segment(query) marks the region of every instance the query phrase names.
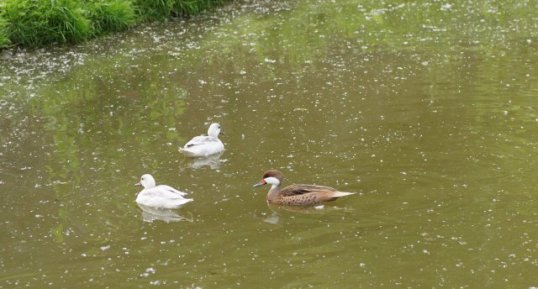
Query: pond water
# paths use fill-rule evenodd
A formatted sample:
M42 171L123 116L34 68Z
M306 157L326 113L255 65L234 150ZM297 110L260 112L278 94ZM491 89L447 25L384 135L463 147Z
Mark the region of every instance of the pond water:
M325 1L301 0L236 2L199 18L145 26L76 46L34 51L4 51L0 63L0 175L1 209L0 288L500 288L538 288L538 106L538 4L534 1L467 1L453 4L436 1ZM266 169L279 168L286 176L285 183L317 183L359 193L317 209L296 210L268 206L265 201L267 187L252 189ZM134 201L140 188L133 186L143 173L151 173L157 181L190 192L194 201L179 209L156 215L140 209ZM177 151L189 138L206 132L211 121L222 124L226 153L208 163L186 159Z

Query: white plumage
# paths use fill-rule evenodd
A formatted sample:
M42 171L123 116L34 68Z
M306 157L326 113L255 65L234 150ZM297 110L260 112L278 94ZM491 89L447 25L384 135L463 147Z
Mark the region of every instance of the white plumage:
M188 142L184 146L184 147L179 149L179 151L187 156L192 157L205 157L219 153L222 153L224 150L224 145L218 137L220 133L221 128L218 123L212 123L209 128L207 136L197 136L193 138Z
M148 174L143 174L138 184L145 188L137 195L136 202L141 205L152 207L160 208L171 209L177 208L189 202L193 201L193 199L183 198L187 193L179 191L171 187L166 185L162 185L156 186L154 178Z

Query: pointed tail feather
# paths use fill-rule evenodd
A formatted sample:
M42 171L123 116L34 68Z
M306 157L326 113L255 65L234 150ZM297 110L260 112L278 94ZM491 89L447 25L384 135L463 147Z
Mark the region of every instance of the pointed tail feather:
M344 192L338 191L334 193L333 196L336 197L342 197L350 195L356 194L356 192Z
M179 148L179 152L187 156L192 157L196 155L195 152L192 151L187 148Z

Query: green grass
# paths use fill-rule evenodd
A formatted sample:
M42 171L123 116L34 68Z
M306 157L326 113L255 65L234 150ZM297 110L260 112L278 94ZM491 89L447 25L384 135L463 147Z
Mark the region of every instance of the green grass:
M6 47L11 44L28 47L40 47L52 44L75 43L103 34L125 30L141 22L162 21L172 17L185 17L199 13L204 10L222 3L224 0L0 0L0 49Z
M172 14L173 0L133 0L137 9L137 13L141 21L163 20L169 18Z
M6 22L1 16L0 19L0 49L1 49L8 46L10 43L8 35L6 29Z
M223 0L174 0L172 7L172 14L175 16L186 16L200 13L202 11L211 7L222 4Z
M95 1L89 1L87 4L88 16L92 24L94 34L97 35L125 30L135 24L137 19L134 6L131 1L125 0L97 0Z
M222 4L224 0L134 0L137 7L140 18L146 21L157 20L163 20L172 17L184 17L197 14L211 7Z
M5 0L4 9L2 15L8 23L6 29L11 42L18 45L33 47L41 46L52 43L70 43L79 42L86 39L90 36L91 28L90 21L84 16L85 12L80 2L72 0L58 0L54 1L46 0Z

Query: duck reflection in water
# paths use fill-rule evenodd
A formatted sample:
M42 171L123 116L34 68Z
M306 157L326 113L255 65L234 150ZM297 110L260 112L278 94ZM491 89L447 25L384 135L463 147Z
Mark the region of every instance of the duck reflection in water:
M150 223L157 220L163 221L167 223L184 221L193 222L192 214L188 217L178 214L177 210L172 209L154 208L156 207L145 206L141 204L137 204L142 211L142 218L144 222L148 222Z
M355 211L354 209L349 207L341 207L333 205L302 206L286 206L270 204L266 204L271 211L271 214L264 216L263 221L270 224L276 225L280 223L281 217L286 218L286 216L290 216L298 214L309 215L325 215L331 212L344 212L346 213Z
M192 159L190 164L191 168L195 169L199 169L205 167L210 167L210 169L217 170L220 168L222 162L225 162L225 160L221 160L220 158L223 153L222 152L217 154L216 154L205 157L194 158Z

